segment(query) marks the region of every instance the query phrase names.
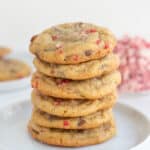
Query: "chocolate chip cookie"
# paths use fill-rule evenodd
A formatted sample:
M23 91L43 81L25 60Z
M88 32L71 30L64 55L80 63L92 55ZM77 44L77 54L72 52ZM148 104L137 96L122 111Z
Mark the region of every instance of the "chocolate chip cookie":
M48 77L38 72L35 73L32 78L32 87L35 88L40 91L43 95L52 96L60 98L77 99L88 99L92 100L104 97L104 96L109 94L116 89L117 85L121 82L121 76L119 72L117 71L115 71L111 73L101 77L98 77L86 80L76 81L65 79L61 79Z
M30 122L28 126L29 133L30 133L33 138L44 143L52 145L57 145L61 146L74 147L84 146L96 144L101 143L109 139L115 135L116 131L115 122L112 120L108 122L103 124L96 128L91 129L75 130L58 129L50 128L43 127L38 125L31 121Z
M114 91L110 94L100 99L92 100L88 100L72 99L72 100L50 97L41 95L40 93L35 90L33 90L32 95L32 101L33 105L42 111L43 111L49 114L58 116L63 117L76 117L88 115L97 111L111 108L116 102L117 96L116 91Z
M101 58L105 56L112 51L116 43L116 40L114 36L108 29L91 24L87 23L76 22L74 23L69 23L57 25L50 28L32 37L30 45L30 51L42 60L50 63L63 64L76 64L87 61Z
M28 65L21 61L14 59L0 59L0 81L14 80L17 79L23 78L30 75L31 71L31 69Z
M99 77L105 74L107 74L117 69L119 65L119 59L117 56L117 55L111 53L103 58L98 60L93 60L86 62L74 65L66 65L52 64L44 62L37 58L34 59L34 64L37 70L42 73L48 76L60 78L63 78L75 80L83 80L99 76Z
M69 129L84 129L95 128L99 126L104 123L109 122L107 121L112 120L112 111L110 110L106 110L98 111L89 115L80 117L76 117L72 118L73 117L60 117L48 114L36 108L34 108L32 115L31 120L38 125L44 127L52 128Z

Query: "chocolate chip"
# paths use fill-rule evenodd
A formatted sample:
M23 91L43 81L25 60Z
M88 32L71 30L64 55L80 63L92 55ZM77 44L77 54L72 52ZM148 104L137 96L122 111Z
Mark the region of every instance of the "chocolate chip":
M90 56L92 54L92 50L86 50L85 53L86 56Z
M78 124L78 126L81 126L87 122L83 119L81 118L80 117Z
M30 41L33 42L36 38L38 35L34 35L31 39Z

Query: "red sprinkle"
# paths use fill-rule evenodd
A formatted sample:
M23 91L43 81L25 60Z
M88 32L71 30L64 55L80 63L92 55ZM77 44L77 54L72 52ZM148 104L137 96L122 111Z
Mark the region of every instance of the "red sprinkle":
M87 34L89 33L93 33L98 31L95 29L89 29L85 31Z
M106 42L104 48L107 49L109 48L109 44L107 43Z
M55 99L55 103L54 101L55 105L60 105L62 101L61 99Z
M79 60L79 56L77 55L73 55L72 58L74 61L78 61Z
M38 81L36 80L32 82L32 88L37 88L38 86Z
M63 124L64 126L68 126L69 124L68 120L64 120Z
M53 36L51 36L53 41L57 40L59 38L55 35Z
M70 80L66 79L59 79L61 80L57 80L56 83L59 85L64 85L70 82Z
M101 41L99 38L96 42L97 45L99 45Z

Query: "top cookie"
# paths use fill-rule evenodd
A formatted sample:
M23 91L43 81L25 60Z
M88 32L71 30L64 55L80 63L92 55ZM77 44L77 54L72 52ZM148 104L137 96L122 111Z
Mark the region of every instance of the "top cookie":
M76 64L90 60L101 58L105 56L111 51L112 51L116 43L116 40L114 36L108 29L91 24L85 23L77 22L75 23L61 24L50 28L37 35L32 37L30 45L30 51L36 55L42 60L50 63L63 64Z
M0 57L2 57L6 55L11 52L11 48L10 50L9 48L0 46Z

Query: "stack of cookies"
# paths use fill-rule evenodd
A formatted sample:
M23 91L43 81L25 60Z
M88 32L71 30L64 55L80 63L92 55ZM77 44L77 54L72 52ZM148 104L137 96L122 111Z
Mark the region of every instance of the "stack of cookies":
M81 146L90 145L103 142L114 136L116 131L115 124L112 112L112 108L116 101L117 96L116 89L121 80L120 74L117 70L119 63L119 59L112 51L116 43L115 37L113 35L108 29L85 23L69 23L67 24L63 24L52 27L37 35L31 39L30 50L35 55L34 62L37 71L33 74L32 81L32 85L33 89L32 94L32 102L34 106L31 119L30 120L28 126L29 131L33 138L44 143L62 146Z

